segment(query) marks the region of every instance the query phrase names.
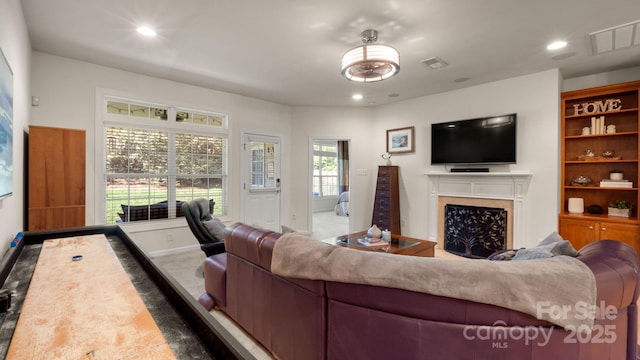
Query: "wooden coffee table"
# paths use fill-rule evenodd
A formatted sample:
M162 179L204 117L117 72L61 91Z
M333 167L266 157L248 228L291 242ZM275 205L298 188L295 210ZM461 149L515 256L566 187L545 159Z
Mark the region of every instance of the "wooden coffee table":
M434 257L434 249L437 244L436 242L414 238L406 236L392 234L392 239L391 244L379 246L365 246L358 243L358 239L365 238L367 231L362 231L346 235L338 236L334 244L359 250L379 252L385 252L394 254L427 257Z

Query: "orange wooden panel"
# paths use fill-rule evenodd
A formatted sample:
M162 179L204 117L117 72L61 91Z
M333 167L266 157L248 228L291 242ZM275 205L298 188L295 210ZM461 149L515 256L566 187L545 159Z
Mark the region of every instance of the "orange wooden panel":
M31 126L29 137L29 207L42 207L85 204L85 167L86 161L85 156L86 148L85 131Z
M45 241L34 272L8 352L7 359L176 359L171 350L104 235L92 235ZM83 260L72 261L73 255L83 255Z
M81 227L85 225L85 208L84 204L79 206L67 206L44 208L31 208L28 210L29 218L29 231L43 230L60 229L76 227Z

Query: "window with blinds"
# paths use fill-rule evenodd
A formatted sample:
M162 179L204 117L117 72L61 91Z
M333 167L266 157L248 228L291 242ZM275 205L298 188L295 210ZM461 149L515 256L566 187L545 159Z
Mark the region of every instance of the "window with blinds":
M183 202L198 198L209 198L212 215L225 214L226 144L226 125L226 115L133 102L120 99L107 99L104 126L104 137L105 219L106 223L169 219L183 216L181 207Z

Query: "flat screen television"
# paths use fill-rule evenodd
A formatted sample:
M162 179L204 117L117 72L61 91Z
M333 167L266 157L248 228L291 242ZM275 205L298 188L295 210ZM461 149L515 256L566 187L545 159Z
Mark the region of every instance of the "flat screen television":
M431 124L431 164L435 165L464 164L509 164L516 163L516 127L517 113L504 115Z

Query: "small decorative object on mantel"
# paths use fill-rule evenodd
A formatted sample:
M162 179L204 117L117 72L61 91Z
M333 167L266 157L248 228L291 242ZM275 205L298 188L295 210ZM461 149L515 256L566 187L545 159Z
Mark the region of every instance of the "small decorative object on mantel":
M608 125L607 124L606 132L607 134L611 134L616 133L616 126L612 124Z
M390 166L392 165L391 158L391 154L388 152L387 152L381 155L383 156L381 156L385 161L386 159L386 166Z
M633 206L631 203L625 200L617 200L609 203L608 206L608 215L618 217L626 217L626 218L630 217L630 213Z
M396 154L399 153L411 153L415 152L415 137L414 133L415 127L411 126L412 127L399 128L395 129L387 130L387 152Z

